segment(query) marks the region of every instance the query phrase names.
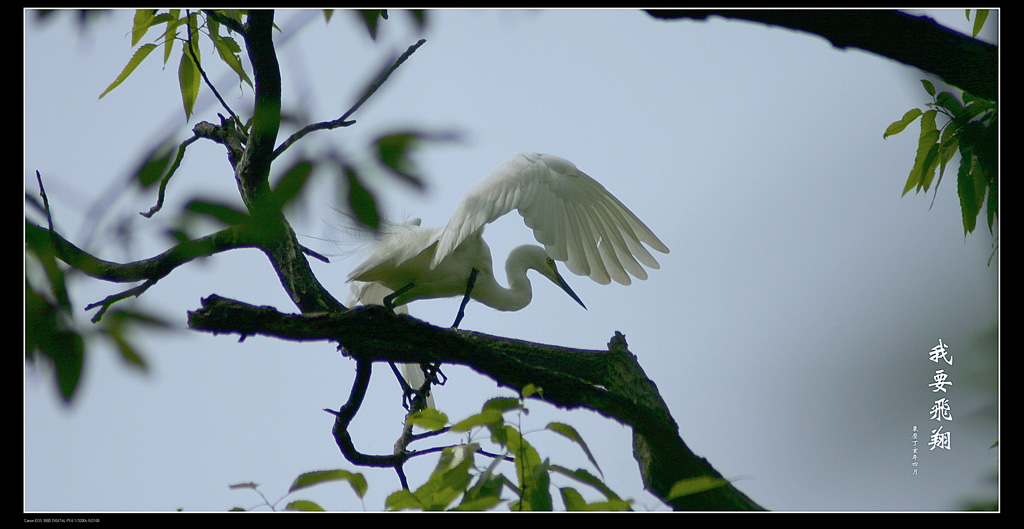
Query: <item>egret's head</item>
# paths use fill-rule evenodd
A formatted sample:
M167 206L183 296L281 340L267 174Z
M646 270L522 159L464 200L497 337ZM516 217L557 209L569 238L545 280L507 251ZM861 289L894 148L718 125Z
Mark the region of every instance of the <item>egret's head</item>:
M517 248L512 252L519 255L517 260L521 259L526 268L535 270L554 283L585 309L585 305L573 291L562 277L558 271L556 261L548 255L544 249L538 246L532 245L525 245ZM510 263L514 260L510 257Z

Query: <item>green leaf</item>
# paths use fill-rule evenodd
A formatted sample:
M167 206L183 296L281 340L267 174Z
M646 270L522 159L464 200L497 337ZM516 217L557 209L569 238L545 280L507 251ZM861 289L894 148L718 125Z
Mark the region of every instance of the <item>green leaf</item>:
M156 46L153 44L147 44L140 47L133 55L128 63L117 77L103 92L99 97L100 100L108 93L123 82L153 50Z
M925 79L920 80L926 91L930 96L934 97L936 92L935 89L934 84L929 81Z
M542 460L537 452L522 436L520 432L511 426L506 425L502 428L492 429L492 441L504 445L509 454L513 455L521 497L519 506L513 505L513 509L518 508L526 509L545 505L545 500L537 494L547 495L546 503L550 506L550 497L547 478L548 462Z
M411 424L432 431L437 431L442 429L447 424L448 420L446 415L432 408L427 408L411 415L407 421Z
M363 185L359 176L352 167L346 166L342 168L348 184L347 192L348 204L350 209L359 223L370 230L377 231L380 226L380 216L376 204L375 198L369 190Z
M958 173L958 193L961 205L964 230L965 236L975 230L977 217L984 202L987 183L984 172L976 167L974 155L968 150L961 151L961 161Z
M379 137L374 141L377 151L377 156L382 165L394 175L419 189L424 187L422 180L415 174L415 165L410 156L422 139L427 139L426 135L413 132L405 132L386 135Z
M567 511L623 511L631 509L631 504L623 500L612 500L603 502L587 503L581 495L574 489L566 487L559 489Z
M406 508L416 508L433 511L445 509L450 503L464 493L470 480L469 470L473 467L473 457L476 445L460 445L460 446L445 448L436 466L429 479L414 492L406 494L397 493L390 495L386 503L388 508L394 510Z
M560 492L567 511L583 511L587 510L587 503L579 493L574 489L568 487L560 488Z
M372 40L376 39L379 19L387 20L388 16L387 10L375 9L377 10L358 10L354 12L363 22Z
M313 165L311 162L304 160L299 160L286 170L285 173L275 187L273 192L274 208L281 209L299 195L312 173Z
M495 472L498 465L502 462L502 458L494 458L485 470L478 475L476 483L466 491L460 504L455 510L483 510L488 509L501 502L501 491L507 485L514 490L514 487L505 476ZM475 444L474 449L479 448Z
M136 11L133 19L132 36L132 44L133 48L145 34L152 25L157 12L155 9L136 9Z
M46 297L34 290L26 280L25 299L25 333L26 361L34 360L40 354L49 361L54 369L55 383L66 405L71 402L75 394L84 361L85 343L82 337L76 332L66 329L66 322L71 319L64 315L65 311L61 310Z
M957 135L950 135L950 137L945 139L940 145L938 150L939 164L939 178L936 184L936 189L944 175L945 169L950 159L956 154L959 144ZM947 126L947 130L951 129ZM945 138L945 133L943 135Z
M920 167L920 178L919 187L925 191L929 189L935 175L935 169L937 168L939 161L940 146L937 142L938 138L938 131L933 131L935 134L929 134L928 139L935 137L935 143L931 143L928 147Z
M55 376L63 399L66 403L71 401L75 393L81 374L84 357L84 341L78 333L71 331L63 331L57 333L50 341L46 353L51 359L56 370Z
M106 320L108 327L116 326L122 326L130 324L135 325L146 326L150 329L159 330L172 330L176 328L171 322L159 316L138 311L132 310L118 310L108 313Z
M527 485L523 487L524 493L524 498L531 511L549 511L553 510L553 505L550 492L550 477L548 471L550 464L549 460L545 459L542 463L533 468L533 479Z
M185 210L194 213L213 218L227 225L234 225L241 224L250 220L248 213L232 206L197 200L194 200L185 205Z
M171 160L172 156L176 152L173 143L167 142L157 146L150 152L145 161L136 173L135 180L144 188L148 187L160 181L168 167Z
M482 411L491 410L496 410L503 413L506 411L513 409L521 409L521 404L518 399L511 397L499 397L488 400L482 407Z
M183 46L183 50L178 70L179 82L186 119L190 118L197 98L200 85L201 77L198 67L193 60L186 46Z
M543 396L543 389L538 387L531 383L528 383L520 392L521 398L527 398L535 394Z
M963 112L963 106L956 96L949 92L941 92L936 97L936 104L950 111L953 116L957 116Z
M143 372L147 371L147 365L142 357L125 337L121 329L115 329L110 330L106 335L114 341L117 346L121 356L130 366L137 368Z
M597 462L587 445L575 429L570 425L562 423L552 422L547 425L546 429L550 430L563 436L580 446L590 461L600 474L601 471Z
M697 477L684 479L677 482L672 486L665 501L670 501L675 498L698 493L728 484L730 482L724 478L709 476L699 476Z
M163 61L166 66L176 41L178 28L185 24L185 17L179 17L181 9L171 9L168 14L169 19L163 35L164 39L164 54Z
M243 66L239 56L240 50L239 44L231 38L218 35L211 35L211 38L222 61L230 67L236 74L239 78L240 82L246 82L251 88L253 84Z
M385 509L390 510L417 509L424 510L424 504L409 490L402 489L388 496L385 502Z
M905 115L899 120L889 125L883 135L883 139L901 132L911 123L919 117L922 113L921 109L915 108L905 113Z
M490 409L486 409L480 413L462 420L451 427L451 430L458 432L467 431L477 426L485 426L500 427L503 423L503 418L500 410Z
M58 265L52 235L47 229L38 227L26 220L25 225L25 242L29 249L38 259L45 272L49 284L47 290L56 303L56 308L70 319L72 310L70 299L66 286L66 277L63 269Z
M285 506L285 510L290 511L319 512L325 511L324 509L314 502L306 500L298 500L289 503Z
M600 479L583 469L579 469L572 471L557 465L550 466L552 472L555 472L589 486L601 492L609 500L620 500L620 497L613 491Z
M922 114L921 119L921 134L919 138L918 147L914 165L911 171L903 192L903 196L912 188L922 189L926 180L930 183L931 177L927 175L934 172L937 149L937 143L940 137L940 133L935 126L936 110L932 109Z
M977 9L976 12L975 21L972 32L972 37L977 37L984 25L987 19L989 13L989 9Z
M361 474L338 469L336 470L315 471L304 473L296 478L289 489L289 493L326 482L343 481L347 481L351 486L359 498L363 498L368 488L366 478Z
M463 501L453 510L460 511L482 511L490 509L502 501L501 497L497 495L484 495L472 499Z
M998 213L998 178L990 178L989 182L989 186L987 210L987 221L990 232L992 232L993 224Z
M981 118L983 120L994 115L997 105L993 102L982 99L969 98L969 94L964 91L964 97L965 105L961 112L954 119L954 123L958 128L962 128L968 125L970 121L988 112L992 112L992 115Z

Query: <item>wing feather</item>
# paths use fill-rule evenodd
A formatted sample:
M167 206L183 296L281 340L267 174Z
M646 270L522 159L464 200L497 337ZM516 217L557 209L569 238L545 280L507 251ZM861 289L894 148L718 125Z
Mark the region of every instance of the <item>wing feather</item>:
M516 155L503 162L470 189L461 200L449 222L440 235L432 266L436 266L467 238L485 225L514 210L518 210L539 243L543 244L552 258L565 262L568 269L578 275L586 275L598 283L606 284L613 280L621 284L630 284L630 275L645 280L647 276L644 266L657 270L660 266L647 247L668 254L668 249L646 225L599 183L578 169L570 162L556 156L526 152Z

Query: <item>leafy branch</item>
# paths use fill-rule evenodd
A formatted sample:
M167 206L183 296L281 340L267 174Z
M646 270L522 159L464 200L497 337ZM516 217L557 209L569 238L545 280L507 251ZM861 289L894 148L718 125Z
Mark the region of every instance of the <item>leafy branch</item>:
M183 41L178 71L179 82L186 119L190 118L200 87L199 78L204 78L224 107L228 108L202 69L198 49L194 42L203 27L219 57L238 77L241 82L254 86L241 63L241 46L230 36L220 35L219 29L222 24L232 32L242 28L241 10L226 10L214 16L208 16L204 24L200 25L198 14L176 9L161 13L154 9L137 9L133 22L131 46L136 46L151 28L164 24L165 28L158 38L164 48L163 61L165 66L173 51L174 43L179 40ZM126 80L147 57L158 47L158 43L150 42L140 46L118 76L100 95L101 99ZM184 26L187 36L183 39L178 37L178 32ZM238 119L228 107L229 114Z
M927 192L934 180L936 192L945 172L946 167L956 153L960 153L960 164L957 173L957 188L960 201L965 235L974 231L982 207L987 205L987 224L991 233L998 211L998 104L994 101L977 97L965 91L961 92L960 97L949 91L938 91L931 81L921 80L925 90L932 99L925 109L915 108L906 112L902 118L892 123L883 134L883 139L899 133L920 118L920 132L915 160L904 188L903 196L911 190ZM974 33L976 37L987 16L987 11L980 9L975 21ZM946 118L945 123L937 124L939 114ZM935 179L937 169L939 180Z

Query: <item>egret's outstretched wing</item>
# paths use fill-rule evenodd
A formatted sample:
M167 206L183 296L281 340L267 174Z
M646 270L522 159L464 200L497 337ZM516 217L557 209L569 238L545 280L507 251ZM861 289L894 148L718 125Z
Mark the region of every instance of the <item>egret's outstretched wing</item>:
M517 209L552 258L565 262L568 269L578 275L585 275L603 285L613 280L624 285L630 284L630 275L646 280L647 274L641 263L656 270L660 266L644 245L667 254L668 249L645 224L599 183L578 169L570 162L557 156L528 152L518 154L500 164L466 193L441 235L431 266L436 266L470 235L504 214Z
M395 268L415 257L428 248L438 239L440 229L436 228L420 228L421 219L415 218L404 223L388 224L383 228L383 234L381 238L370 250L363 261L349 273L348 282L360 279L370 281L379 280L377 276ZM370 277L365 275L371 273Z

